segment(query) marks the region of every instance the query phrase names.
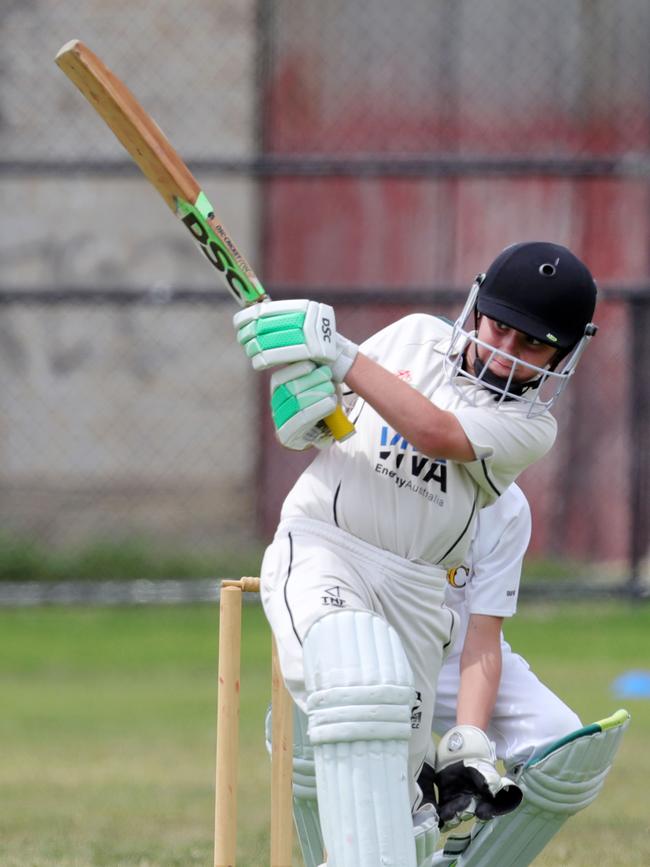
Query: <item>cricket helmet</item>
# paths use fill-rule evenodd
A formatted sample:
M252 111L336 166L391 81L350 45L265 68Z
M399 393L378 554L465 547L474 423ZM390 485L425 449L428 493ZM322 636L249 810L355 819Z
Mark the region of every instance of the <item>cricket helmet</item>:
M571 251L560 245L547 242L531 242L512 245L501 252L489 267L480 283L476 304L477 311L565 352L570 351L584 335L586 326L591 323L596 303L596 285L588 269Z
M447 370L452 382L460 375L492 391L498 401L517 400L528 404L529 416L550 409L566 386L588 341L598 330L592 322L596 301L596 284L586 265L564 246L548 242L526 242L509 246L500 253L485 272L476 278L461 315L454 325L451 344L445 360ZM522 383L515 374L523 368L520 360L477 338L478 322L483 315L558 349L550 364L545 369L526 364L528 378ZM507 359L512 365L508 378L497 377L489 368L495 356ZM470 370L467 360L467 349L473 343L477 349ZM478 346L490 354L483 363L478 356ZM461 389L463 396L468 397L467 389ZM467 328L470 321L473 331Z

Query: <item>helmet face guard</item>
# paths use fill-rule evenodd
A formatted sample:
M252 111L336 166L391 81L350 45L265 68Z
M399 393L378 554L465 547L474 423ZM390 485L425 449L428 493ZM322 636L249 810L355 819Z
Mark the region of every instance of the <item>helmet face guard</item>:
M468 323L475 318L480 287L484 275L480 275L472 287L463 310L453 326L451 341L444 360L444 370L454 390L466 401L474 403L472 391L461 387L459 378L491 391L498 405L508 401L516 401L527 406L527 416L533 417L550 410L566 387L576 368L577 364L589 341L596 332L596 326L590 323L586 325L582 336L575 345L565 353L558 366L541 368L517 358L479 339L476 331L468 329ZM490 366L495 358L503 359L512 365L507 378L501 378L492 373ZM480 362L470 371L466 358L468 348L473 345L476 359L480 348L488 353L484 362ZM521 370L526 371L526 379L522 382L516 375Z

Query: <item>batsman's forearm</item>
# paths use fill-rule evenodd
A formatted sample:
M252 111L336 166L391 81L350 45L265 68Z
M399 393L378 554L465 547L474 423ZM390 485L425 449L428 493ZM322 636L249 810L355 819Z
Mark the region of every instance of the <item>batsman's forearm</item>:
M458 693L456 718L457 724L473 725L485 731L491 719L499 690L502 666L501 646L500 642L502 619L486 615L471 615L460 661L460 681Z
M465 667L462 671L457 703L457 711L456 720L457 724L473 725L485 731L491 719L498 692L498 688L501 672L500 660L493 657Z
M359 351L345 379L346 384L360 397L368 402L388 424L401 434L415 449L432 458L445 458L461 462L475 461L474 451L461 425L453 414L438 407L412 387Z

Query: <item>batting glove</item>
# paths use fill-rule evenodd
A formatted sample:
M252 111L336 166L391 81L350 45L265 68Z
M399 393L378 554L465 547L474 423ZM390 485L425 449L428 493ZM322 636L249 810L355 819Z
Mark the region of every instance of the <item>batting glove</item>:
M305 360L330 366L334 382L342 382L358 352L358 346L336 333L335 313L331 306L307 300L257 303L237 313L233 319L238 342L243 346L256 371Z
M521 802L523 795L519 786L510 778L502 776L496 768L496 754L494 746L483 731L477 727L466 725L457 725L443 736L438 746L436 756L435 781L438 791L438 811L441 829L450 830L473 816L482 821L506 814L517 808Z
M309 360L285 366L272 374L270 383L271 393L271 410L277 438L285 447L295 450L303 450L311 446L325 447L333 441L331 435L325 426L317 423L333 412L337 405L338 400L330 369L326 366L318 366Z

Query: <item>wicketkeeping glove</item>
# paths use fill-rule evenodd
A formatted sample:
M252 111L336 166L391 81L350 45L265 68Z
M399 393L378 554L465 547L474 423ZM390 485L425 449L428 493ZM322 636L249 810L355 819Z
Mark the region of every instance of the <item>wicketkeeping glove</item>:
M329 367L317 365L309 361L304 361L285 366L272 374L270 383L271 393L271 410L277 438L285 447L296 450L302 450L313 445L323 449L333 441L327 430L316 423L332 413L336 407L338 401L336 389L332 379Z
M336 332L335 312L331 306L308 300L265 302L248 307L238 312L233 319L238 341L243 346L255 369L260 370L305 360L329 366L335 383L343 381L358 352L357 346Z
M438 811L441 828L447 830L474 816L483 821L508 813L517 808L521 802L523 795L517 783L507 777L503 777L496 768L496 753L493 745L481 729L467 725L457 725L443 736L437 748L434 780L438 790Z

